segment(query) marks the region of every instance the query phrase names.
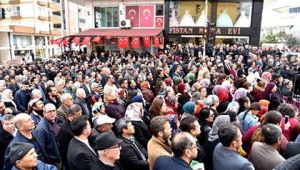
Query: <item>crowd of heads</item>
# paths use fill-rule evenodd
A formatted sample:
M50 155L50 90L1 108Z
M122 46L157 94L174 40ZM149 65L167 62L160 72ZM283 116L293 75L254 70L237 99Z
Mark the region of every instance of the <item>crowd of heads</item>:
M46 124L53 129L53 146L57 148L56 159L40 155L38 150L32 146L13 142L9 146L11 154L16 166L23 166L17 163L25 154L19 157L12 156L20 151L31 152L32 148L36 150L38 159L49 164L58 165L61 160L66 169L73 167L66 152L62 154L58 137L68 124L72 140L72 136L83 141L88 140L91 148L101 161L106 162L110 160L113 165L120 159L120 166L130 166L124 157L122 149L122 141L130 140L132 145L142 148L138 153L149 169L156 169L156 164L162 165L163 161L154 162L160 155L156 155L149 148L155 148L158 141L167 148L165 154L188 162L197 161L204 164L205 169L212 169L215 162L214 148L220 143L224 147L234 150L250 160L256 168L257 160L251 160L251 149L258 150L256 142L278 147L279 154L283 154L285 146L281 147L283 139L289 142L297 140L300 128L298 117L300 103L295 93L299 93L300 89L295 85L299 80L295 79L299 72L300 58L293 55L286 55L290 52L297 52L297 48L283 49L260 47L219 44L214 47L210 56L202 56L202 47L194 44L185 45L168 45L152 54L145 50L141 53L131 51L121 52L99 52L93 51L89 54L71 51L65 53L58 58L11 66L0 66L0 109L2 128L14 137L20 133L29 139L33 134L39 143L49 139L42 135L42 130ZM45 153L50 148L39 148ZM72 146L63 149L69 151Z

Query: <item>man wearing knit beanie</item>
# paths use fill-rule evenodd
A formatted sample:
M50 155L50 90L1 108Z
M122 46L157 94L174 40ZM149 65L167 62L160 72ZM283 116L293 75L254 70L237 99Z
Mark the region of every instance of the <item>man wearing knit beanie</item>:
M11 162L15 164L14 165L12 168L12 170L31 170L35 169L40 170L57 170L57 168L55 166L46 164L44 162L38 161L36 152L33 145L29 143L21 142L16 142L12 144L11 148L10 153L9 152Z

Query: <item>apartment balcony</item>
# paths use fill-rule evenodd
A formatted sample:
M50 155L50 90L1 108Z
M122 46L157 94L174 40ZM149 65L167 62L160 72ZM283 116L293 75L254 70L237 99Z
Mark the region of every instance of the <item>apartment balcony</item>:
M20 4L20 0L9 0L9 4Z
M48 17L44 16L38 16L38 19L42 21L47 21L48 19Z
M50 30L50 35L55 36L61 36L62 34L61 30L59 29L52 29L54 30Z
M42 0L38 0L37 3L38 5L43 6L47 6L47 2Z
M12 19L18 20L23 18L22 17L21 15L20 15L13 15L9 17Z
M53 23L61 23L62 20L60 16L56 16L52 15L53 16L49 16L49 21Z
M48 31L39 31L39 33L45 35L49 35L51 33Z
M48 7L54 11L60 11L61 9L60 3L55 2L51 1L52 2L48 2Z
M11 30L15 33L20 33L33 34L35 33L35 29L34 27L20 26L14 25L10 25L9 28Z

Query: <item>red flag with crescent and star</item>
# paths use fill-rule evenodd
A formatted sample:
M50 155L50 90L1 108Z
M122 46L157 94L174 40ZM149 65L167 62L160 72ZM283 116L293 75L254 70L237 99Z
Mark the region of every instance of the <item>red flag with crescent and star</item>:
M101 37L97 36L99 37L96 37L91 41L97 44L98 43L101 41Z
M132 48L139 48L140 46L140 38L138 37L132 37L132 43L131 41Z
M66 38L62 41L64 46L67 47L69 43L69 38Z
M79 45L80 41L80 37L75 37L74 39L73 37L72 43L77 44L75 45Z
M143 37L143 44L145 48L149 48L151 45L151 40L149 36L145 37Z
M140 6L140 27L154 27L154 6L152 5L148 5L150 6Z
M81 45L89 45L91 40L91 37L85 37L81 43Z
M162 43L161 38L160 36L155 36L154 38L153 45L154 43L154 47L160 47L161 43Z
M164 22L163 17L156 17L155 20L155 27L158 28L163 28L164 24Z
M119 37L118 40L118 48L128 48L129 46L128 37Z
M139 6L126 6L126 19L130 19L131 21L132 28L133 27L139 27L139 23L140 25L139 20L140 19L139 12Z

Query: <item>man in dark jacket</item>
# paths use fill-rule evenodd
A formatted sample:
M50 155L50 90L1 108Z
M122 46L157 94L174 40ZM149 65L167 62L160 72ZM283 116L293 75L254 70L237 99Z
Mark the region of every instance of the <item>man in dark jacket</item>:
M91 118L90 110L88 109L88 105L85 100L86 98L87 97L85 92L84 89L80 88L79 87L76 91L76 97L74 103L79 105L80 106L82 110L82 114L88 117L89 118Z
M11 147L11 145L17 142L21 142L30 143L34 145L34 148L36 152L38 155L38 159L44 162L46 153L43 153L42 149L41 151L41 145L37 139L37 135L34 130L33 132L34 126L35 128L34 122L28 114L24 113L19 113L21 114L16 115L14 119L15 126L18 130L15 137L14 138L10 143L7 148L5 152L4 161L4 170L11 170L11 169L13 165L10 159L9 155Z
M97 153L93 150L88 141L88 138L91 133L91 126L89 122L85 116L82 116L77 118L72 122L71 123L71 129L74 135L74 138L70 141L68 149L67 157L69 165L70 170L87 170L91 169L92 165L96 164L98 162Z
M3 116L1 121L2 125L2 129L0 131L0 168L2 168L4 163L4 157L5 151L7 147L11 141L14 137L13 135L15 131L15 128L13 124L13 120L14 116L8 114Z
M121 118L115 123L117 132L120 136L120 138L123 142L121 144L122 149L121 152L120 160L124 170L147 170L150 168L149 167L147 159L147 154L146 149L143 148L135 139L133 135L135 131L134 127L131 122L128 118Z
M60 99L58 97L58 92L55 86L49 86L46 88L47 94L46 98L47 96L47 98L44 103L46 103L44 104L50 103L54 104L56 108L59 108L61 104Z
M24 81L22 85L20 90L17 91L14 98L15 100L16 106L17 104L17 109L22 112L26 112L28 104L30 100L29 83L28 81Z
M192 169L189 164L191 163L191 161L197 157L197 146L193 136L188 133L184 132L182 132L177 134L174 138L172 142L172 150L174 154L174 156L173 157L165 156L161 156L157 158L154 165L153 170L181 170L192 170Z
M118 161L120 157L120 152L121 148L120 144L122 141L115 136L113 132L107 132L100 134L96 139L96 144L97 144L95 148L97 150L99 157L96 163L92 165L91 170L123 170L122 166Z
M44 110L44 116L43 118L37 126L36 128L37 138L41 145L41 149L42 149L44 153L48 153L45 156L45 163L51 164L55 164L60 162L60 157L56 140L56 135L57 135L60 128L58 124L55 122L56 116L56 109L54 105L50 103L49 103L45 105Z
M20 142L16 142L11 146L10 155L10 159L14 164L14 165L11 170L18 170L25 169L29 170L30 169L35 170L33 169L40 170L57 170L57 168L55 166L47 164L37 159L37 154L34 148L34 145L30 144L31 143Z
M71 140L74 136L71 129L70 123L74 121L73 120L80 116L81 116L82 109L77 104L73 104L70 108L68 113L67 114L68 119L63 123L59 131L57 136L58 146L59 150L63 165L64 166L66 170L68 170L70 169L68 164L67 155L68 147Z

